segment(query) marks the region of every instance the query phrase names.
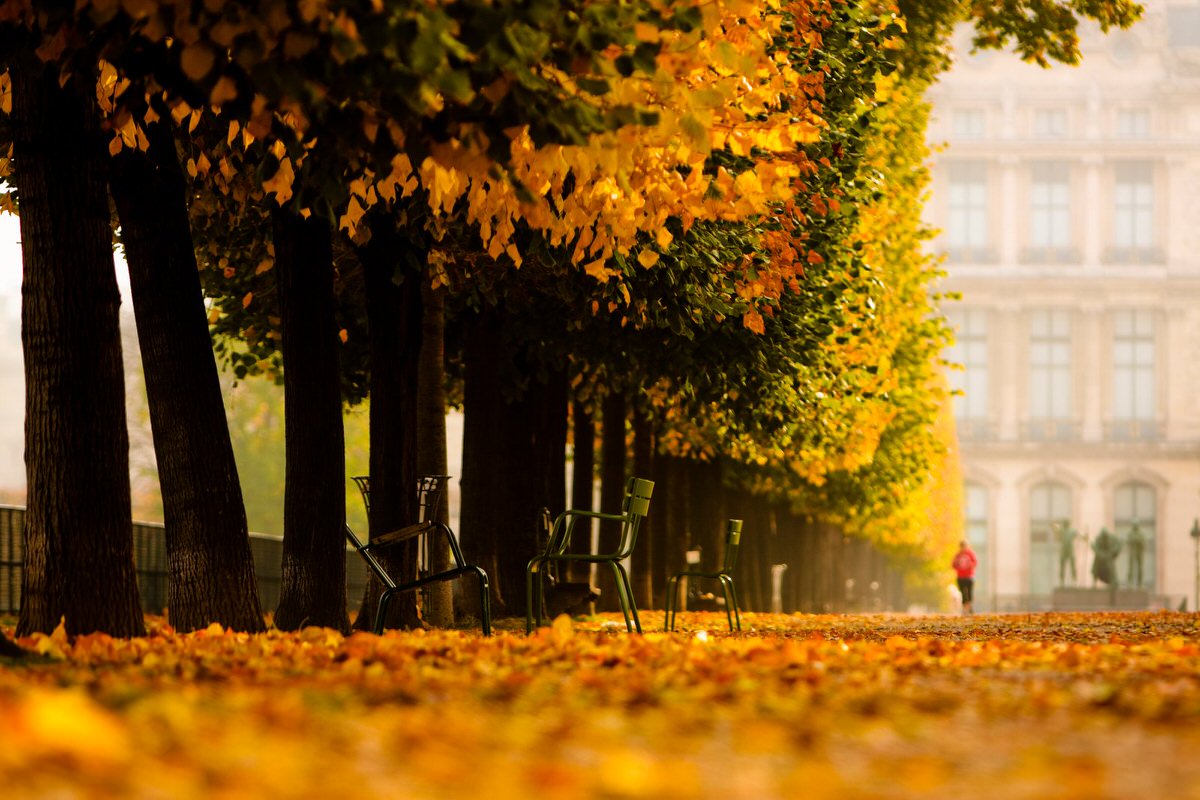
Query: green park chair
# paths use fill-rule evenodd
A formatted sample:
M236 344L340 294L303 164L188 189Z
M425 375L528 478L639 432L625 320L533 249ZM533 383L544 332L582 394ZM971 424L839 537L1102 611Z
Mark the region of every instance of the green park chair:
M416 590L431 583L453 580L465 575L474 575L478 582L482 633L486 636L491 634L489 577L480 566L467 564L455 535L448 525L438 518L441 496L445 492L449 476L422 476L419 482L419 494L420 522L376 536L364 543L347 524L345 530L347 538L385 588L380 596L374 627L375 633L382 634L392 596L402 592ZM418 541L418 578L412 581L397 583L377 557L376 552L405 542ZM448 570L436 572L430 571L432 543L440 538L446 541L452 554L454 566ZM369 518L370 512L370 480L368 476L353 477L359 489Z
M560 514L554 521L545 551L533 558L527 565L526 586L527 633L532 632L535 626L541 624L545 590L543 577L547 568L556 562L575 562L608 564L614 575L619 599L628 631L642 632L640 621L627 572L621 562L630 556L635 546L640 525L647 514L654 485L652 481L634 477L627 480L621 514L617 514L568 509ZM575 526L581 520L619 521L621 525L620 539L615 552L598 554L568 552Z
M679 602L678 593L679 580L684 577L714 579L720 583L724 596L726 613L731 632L735 630L741 631L739 607L732 572L736 566L743 524L743 520L729 519L727 525L727 533L723 567L718 572L682 571L672 576L668 582L664 623L664 631L674 631Z

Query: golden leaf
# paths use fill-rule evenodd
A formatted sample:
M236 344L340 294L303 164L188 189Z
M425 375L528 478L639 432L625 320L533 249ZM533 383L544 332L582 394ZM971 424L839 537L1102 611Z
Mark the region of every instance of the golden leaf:
M215 55L210 45L206 42L200 41L187 45L183 50L180 57L180 66L185 75L193 81L200 81L210 73L215 65Z
M291 199L293 193L292 186L295 176L290 159L285 157L280 161L279 168L271 178L263 182L263 190L268 193L273 194L277 203L281 206Z

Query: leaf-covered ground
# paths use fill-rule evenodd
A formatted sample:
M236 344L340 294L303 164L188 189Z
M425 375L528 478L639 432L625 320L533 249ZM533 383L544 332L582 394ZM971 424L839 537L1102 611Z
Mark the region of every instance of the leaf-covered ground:
M1200 618L1191 614L1076 614L960 617L745 615L746 632L723 633L724 615L685 614L680 633L660 634L661 614L646 612L644 637L614 631L613 617L573 623L564 618L531 638L509 629L488 640L468 631L341 635L322 629L248 636L218 629L181 636L156 619L147 638L121 642L98 634L68 642L62 634L20 640L47 655L45 662L0 664L0 793L4 797L107 797L618 798L1200 798Z

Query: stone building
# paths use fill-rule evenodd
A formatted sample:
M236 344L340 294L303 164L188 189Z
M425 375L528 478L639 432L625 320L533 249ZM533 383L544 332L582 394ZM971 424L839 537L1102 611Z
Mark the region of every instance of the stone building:
M1192 523L1200 514L1200 0L1149 0L1146 18L1133 29L1104 36L1094 29L1083 31L1084 64L1043 70L1002 52L968 55L970 41L963 31L955 66L932 91L932 141L946 146L936 153L928 220L942 231L935 246L946 255L944 291L961 293L961 300L943 305L959 336L948 357L964 367L952 373L966 488L967 529L980 555L976 609L1012 610L1050 608L1056 586L1073 584L1053 525L1066 519L1080 534L1072 546L1079 586L1092 587L1090 543L1104 527L1126 541L1135 522L1145 537L1141 584L1150 605L1196 608L1198 558ZM1115 565L1122 588L1137 583L1128 546Z

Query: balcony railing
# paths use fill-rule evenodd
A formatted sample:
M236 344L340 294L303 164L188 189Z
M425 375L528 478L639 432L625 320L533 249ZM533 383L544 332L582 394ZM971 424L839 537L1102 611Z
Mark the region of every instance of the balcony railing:
M1021 264L1053 264L1064 265L1081 263L1082 255L1077 248L1066 246L1040 246L1024 248L1020 253L1019 258Z
M1102 255L1102 262L1106 265L1161 265L1166 263L1165 253L1161 248L1153 247L1108 247Z
M955 264L993 264L999 262L998 253L993 247L948 247L945 252L948 263Z
M989 441L994 441L997 437L996 425L994 421L986 418L961 418L956 420L957 433L960 441L982 442Z
M1024 441L1047 442L1055 442L1076 441L1081 438L1081 425L1075 420L1050 419L1042 420L1023 420L1020 425L1020 438Z
M1109 420L1104 425L1104 437L1106 441L1115 442L1142 442L1161 441L1165 435L1165 425L1161 420L1153 419L1142 420L1134 419L1132 420Z

